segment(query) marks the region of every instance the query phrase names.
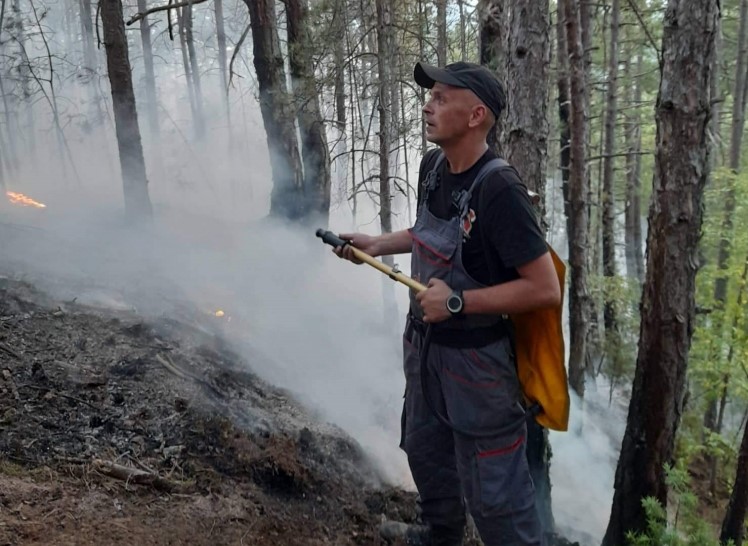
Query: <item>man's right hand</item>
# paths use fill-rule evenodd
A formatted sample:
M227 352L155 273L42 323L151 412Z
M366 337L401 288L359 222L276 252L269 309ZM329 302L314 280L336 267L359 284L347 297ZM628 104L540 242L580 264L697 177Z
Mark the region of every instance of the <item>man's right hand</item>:
M378 237L368 235L361 233L341 233L338 237L349 241L349 244L342 247L333 248L333 252L340 257L347 259L358 264L363 263L355 257L351 246L355 247L368 254L374 257L378 256L377 248Z

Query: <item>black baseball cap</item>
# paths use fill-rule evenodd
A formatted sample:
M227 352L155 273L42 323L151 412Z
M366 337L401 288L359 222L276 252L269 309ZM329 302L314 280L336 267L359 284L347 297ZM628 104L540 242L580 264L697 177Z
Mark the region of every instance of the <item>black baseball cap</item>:
M419 86L430 89L438 82L456 87L470 89L493 113L497 118L506 105L505 93L502 85L492 71L486 67L478 64L460 61L447 65L443 68L430 65L420 62L416 63L414 70L414 79Z

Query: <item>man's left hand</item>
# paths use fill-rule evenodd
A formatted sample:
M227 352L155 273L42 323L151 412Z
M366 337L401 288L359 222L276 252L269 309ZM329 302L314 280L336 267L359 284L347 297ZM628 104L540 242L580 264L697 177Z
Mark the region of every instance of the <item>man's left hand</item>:
M452 289L443 281L433 277L428 283L426 290L421 292L416 295L416 299L423 309L424 313L423 321L427 323L436 323L441 322L450 318L451 314L446 306L447 298L452 294Z

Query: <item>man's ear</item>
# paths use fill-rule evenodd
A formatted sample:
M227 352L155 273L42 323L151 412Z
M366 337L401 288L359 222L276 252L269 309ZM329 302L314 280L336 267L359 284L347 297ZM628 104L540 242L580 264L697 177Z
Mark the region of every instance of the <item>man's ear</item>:
M472 107L471 116L469 122L469 127L478 127L482 125L488 115L488 108L482 104L478 104Z

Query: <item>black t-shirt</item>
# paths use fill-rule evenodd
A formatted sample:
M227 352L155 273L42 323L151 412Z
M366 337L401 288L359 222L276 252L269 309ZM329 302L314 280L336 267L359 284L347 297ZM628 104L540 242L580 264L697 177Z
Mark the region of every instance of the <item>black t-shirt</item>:
M463 232L463 264L468 273L477 281L486 285L498 284L518 278L517 268L543 255L548 249L526 188L512 167L491 172L471 197L469 220L473 222L467 233ZM430 212L440 219L447 219L459 213L452 203L452 192L469 188L483 165L497 156L490 148L472 167L462 173L454 174L449 172L448 162L445 158L438 168L438 185L429 195L428 204ZM435 164L440 150L435 149L426 153L422 160L419 173L418 202L420 207L422 199L422 183ZM484 249L484 237L487 241Z

